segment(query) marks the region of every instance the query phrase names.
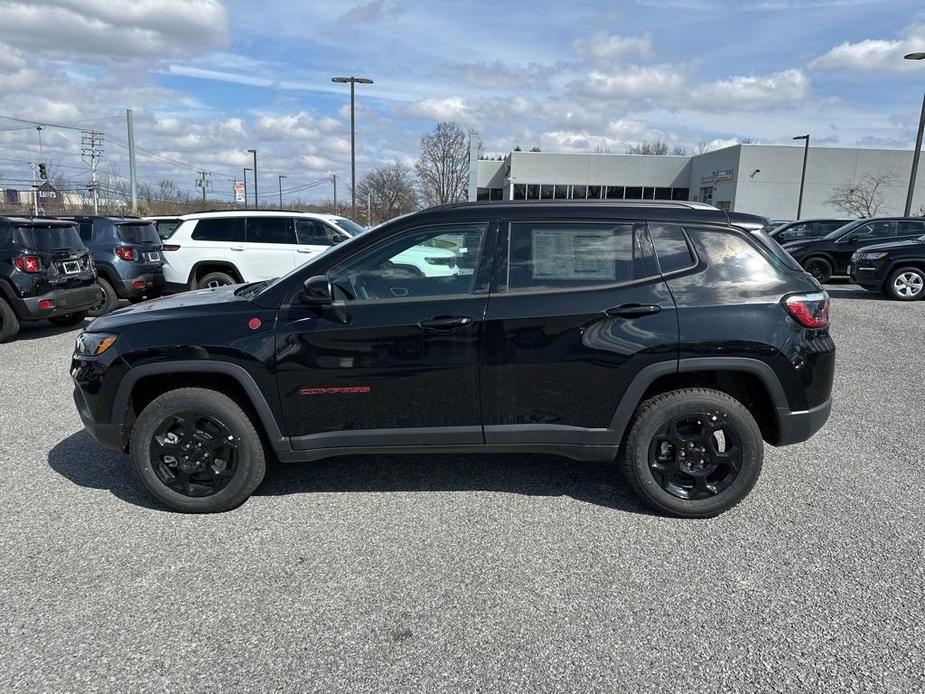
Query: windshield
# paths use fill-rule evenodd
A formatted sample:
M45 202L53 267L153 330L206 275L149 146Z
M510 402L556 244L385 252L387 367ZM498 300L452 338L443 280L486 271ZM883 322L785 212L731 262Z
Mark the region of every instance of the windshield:
M852 229L870 221L869 217L855 220L837 228L821 238L827 240L833 240L839 238Z
M38 251L77 250L84 250L84 245L78 234L76 225L30 225L14 227L13 243L21 248Z
M339 228L347 233L351 237L359 235L366 232L366 228L346 218L334 218L333 223Z
M332 245L328 247L302 264L296 267L288 273L274 279L259 289L262 291L276 286L294 274L301 272L307 267L312 265L336 249L341 249L350 245L356 242L358 237L354 236L338 244Z
M141 224L117 224L117 232L120 238L127 243L138 244L160 243L160 239L153 224L147 223Z

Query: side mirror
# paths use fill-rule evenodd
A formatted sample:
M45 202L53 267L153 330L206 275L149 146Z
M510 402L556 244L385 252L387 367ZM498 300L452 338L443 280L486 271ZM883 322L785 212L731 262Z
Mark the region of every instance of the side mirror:
M332 284L327 276L321 275L309 277L304 283L304 287L301 297L302 302L309 305L320 306L332 305L333 301L333 289Z

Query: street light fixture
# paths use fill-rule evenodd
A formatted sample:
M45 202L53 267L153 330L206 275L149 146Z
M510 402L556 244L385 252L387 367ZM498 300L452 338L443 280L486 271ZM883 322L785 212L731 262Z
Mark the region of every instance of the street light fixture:
M285 175L278 175L279 193L279 201L280 209L282 209L283 205L282 182L283 179L288 177Z
M246 175L247 171L252 171L252 168L246 167L243 169L244 187L244 207L247 208L247 180Z
M912 169L911 172L905 207L904 216L910 216L917 175L920 154L923 138L923 132L925 132L925 98L923 98L923 102L917 134L915 149L913 155ZM925 60L925 52L914 52L903 56L907 60Z
M810 134L793 137L793 140L805 140L804 155L803 160L802 171L796 220L800 220L801 216L802 204L804 192L807 162L810 139Z
M351 136L351 214L352 218L356 218L355 181L355 84L373 84L373 80L366 78L350 76L348 77L333 77L331 82L338 83L350 83L350 104Z
M254 195L255 205L254 209L259 209L258 186L258 182L257 175L258 177L257 160L257 149L249 149L246 151L253 154L253 166L254 188Z

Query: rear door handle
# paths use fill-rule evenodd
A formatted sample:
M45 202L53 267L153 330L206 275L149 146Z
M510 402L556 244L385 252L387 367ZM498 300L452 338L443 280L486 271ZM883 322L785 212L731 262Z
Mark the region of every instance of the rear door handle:
M472 318L461 316L439 316L433 318L420 321L419 325L420 329L437 332L448 332L468 325L472 323Z
M308 249L298 248L297 251L298 253L309 254L313 254L317 252L313 249Z
M231 245L230 250L235 251L244 251L245 249L245 247L241 246L232 246Z
M619 306L610 308L605 310L605 314L612 317L629 318L641 317L658 313L662 310L661 306L654 305L628 304L624 304Z

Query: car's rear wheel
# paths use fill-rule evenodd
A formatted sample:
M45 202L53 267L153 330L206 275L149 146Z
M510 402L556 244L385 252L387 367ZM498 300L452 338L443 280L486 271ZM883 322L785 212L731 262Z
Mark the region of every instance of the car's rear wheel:
M0 343L5 342L13 338L19 332L20 326L20 322L12 309L6 301L0 298Z
M98 317L107 314L116 308L118 304L118 296L110 283L105 279L101 277L97 279L98 286L101 290L102 294L100 301L89 309L88 315L92 317Z
M221 272L212 272L207 274L197 281L197 288L212 288L237 284L237 280L227 273Z
M199 388L182 388L165 393L151 402L139 415L134 427L130 444L133 467L144 485L158 499L172 508L186 512L206 513L226 511L239 506L253 493L264 477L266 466L262 442L249 417L234 401L220 392Z
M52 317L48 319L52 325L64 327L73 326L83 322L88 315L88 310L79 312Z
M738 401L723 392L701 388L689 388L658 395L644 402L638 409L631 425L620 461L623 473L634 490L653 508L671 515L693 518L712 517L732 508L747 495L757 481L762 466L763 444L760 429L749 411Z
M833 273L833 269L831 264L826 258L820 257L812 257L807 259L802 263L805 270L820 282L827 282L831 277Z
M892 273L886 285L888 295L896 300L905 301L912 301L922 299L925 294L925 272L917 267L902 267Z

